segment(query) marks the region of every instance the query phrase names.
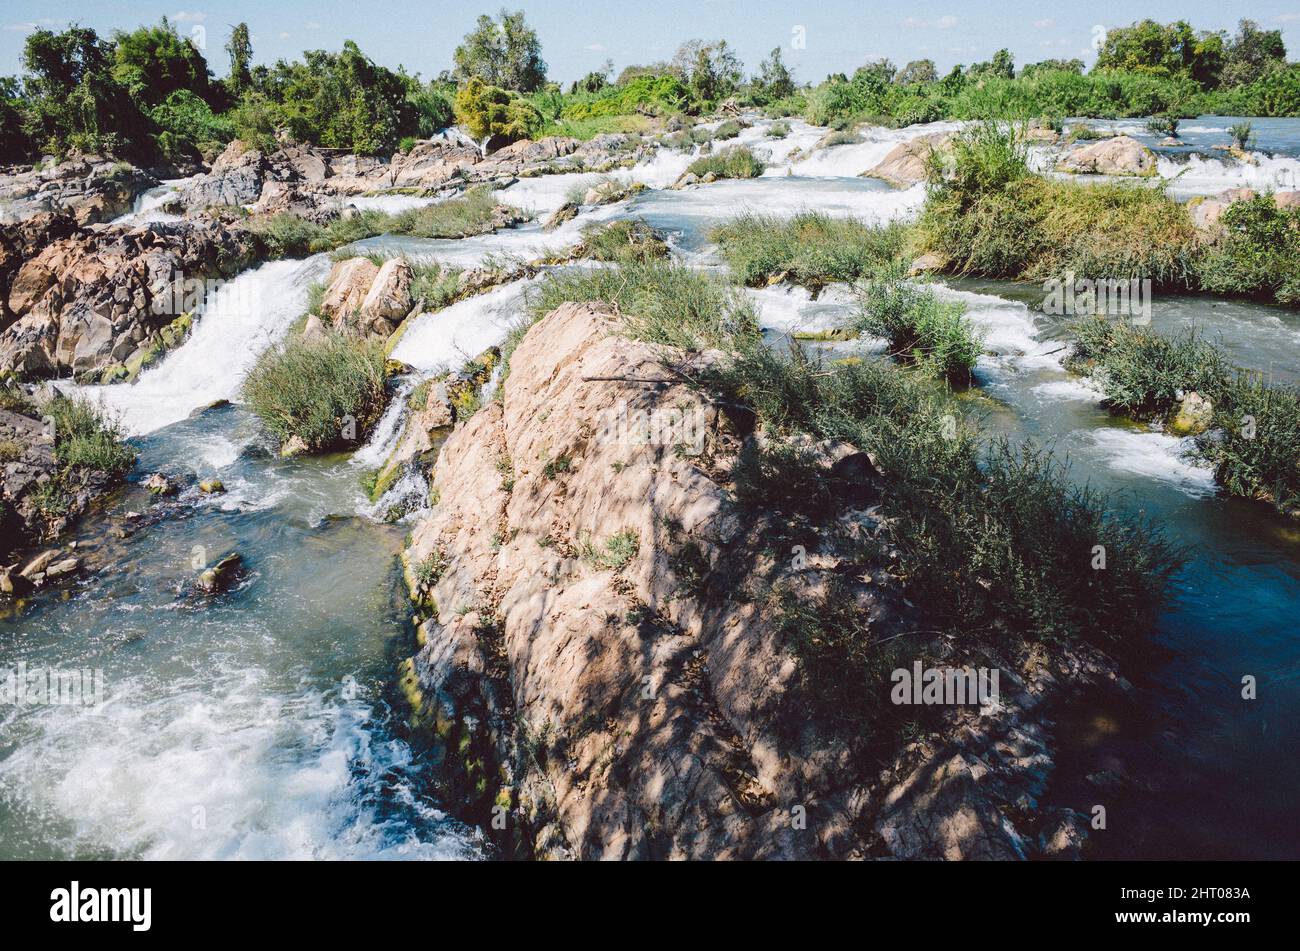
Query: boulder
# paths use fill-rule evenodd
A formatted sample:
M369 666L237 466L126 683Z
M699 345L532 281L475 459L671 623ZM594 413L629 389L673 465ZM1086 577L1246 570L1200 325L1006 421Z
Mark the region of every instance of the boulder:
M236 581L243 567L242 558L237 552L225 555L217 563L203 571L195 582L195 586L198 591L205 594L215 594L229 589Z
M1121 135L1076 148L1064 156L1057 165L1057 170L1075 174L1099 174L1121 176L1150 176L1156 173L1156 156L1150 149L1130 136Z
M164 474L160 472L154 472L144 480L141 485L153 495L164 496L174 494L177 490L175 483Z
M572 201L566 201L546 218L543 224L543 230L549 232L554 230L564 223L575 218L579 211L579 205Z
M514 351L502 395L459 423L442 447L433 474L434 505L414 528L402 559L408 587L421 612L418 653L403 665L402 690L444 755L438 781L452 807L483 815L498 800L519 804L503 847L543 858L606 859L667 858L1032 857L1036 852L1039 813L1013 804L1043 796L1053 752L1042 694L1048 683L1006 677L996 710L968 712L925 746L903 750L882 779L878 750L864 760L856 752L860 730L809 715L797 659L779 612L761 591L788 590L803 604L845 584L838 595L860 612L864 638L916 634L926 627L904 596L903 579L885 570L890 545L888 521L846 498L831 532L801 525L807 559L772 550L771 531L790 529L788 515L737 506L728 477L747 438L727 408L684 380L647 386L629 381L664 378L665 361L688 378L722 355L672 352L618 335L619 315L603 305L566 303L533 326ZM830 441L810 447L847 494L876 482L875 466L851 444ZM790 820L792 803L805 806L810 822L798 832ZM471 762L453 751L475 749Z
M1182 398L1174 415L1170 421L1168 428L1172 433L1182 436L1198 435L1207 431L1212 426L1214 406L1211 400L1195 392L1189 392Z
M926 181L930 156L935 150L944 151L951 140L951 136L943 133L933 133L919 136L906 142L900 143L890 150L879 163L860 175L864 177L872 177L881 179L896 187L907 188Z
M336 263L327 278L327 286L319 307L321 317L332 322L335 330L342 330L361 309L372 284L381 269L367 258L355 257Z
M366 330L387 336L410 311L413 303L411 289L414 273L409 263L402 259L394 258L386 261L378 270L361 304L359 312Z

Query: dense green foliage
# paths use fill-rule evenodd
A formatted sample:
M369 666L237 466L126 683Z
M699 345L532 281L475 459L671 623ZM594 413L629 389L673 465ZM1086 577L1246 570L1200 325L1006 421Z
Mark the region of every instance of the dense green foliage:
M752 306L739 290L701 271L679 264L656 261L607 267L574 269L554 272L528 292L528 310L536 320L567 301L615 304L623 317L625 332L636 339L688 349L729 346L737 339L756 335L757 319Z
M876 228L853 219L837 218L809 210L784 219L749 213L711 229L709 239L717 243L735 278L748 286L762 286L779 277L812 289L834 282L853 282L874 272L878 267L899 257L903 250L906 228L898 223Z
M384 409L385 398L385 361L382 341L357 341L341 335L328 334L312 339L296 336L265 351L258 359L243 383L243 395L250 408L282 445L297 436L311 452L359 446Z
M1194 392L1213 402L1212 430L1197 438L1197 454L1215 468L1215 480L1230 494L1269 501L1285 511L1300 511L1300 394L1292 387L1267 383L1257 374L1234 368L1221 350L1191 330L1167 338L1143 327L1095 316L1079 322L1075 328L1075 343L1067 366L1097 381L1110 408L1133 416L1168 421L1174 417L1183 394Z
M1028 445L1016 450L1000 442L985 445L945 392L914 375L878 361L826 365L797 349L786 354L753 346L709 381L730 401L750 404L771 437L804 435L819 439L843 439L872 454L883 474L893 542L899 550L911 598L945 628L983 638L1084 640L1114 644L1154 615L1179 556L1142 518L1125 514L1095 492L1073 486L1051 454ZM784 469L772 466L767 485L748 485L747 492L786 494ZM1106 547L1106 571L1091 569L1096 545Z
M542 124L542 115L529 101L505 89L487 84L476 76L469 79L458 91L455 98L455 116L476 140L499 139L509 142L528 137L536 132Z
M1096 66L1085 74L1082 61L1048 59L1017 70L1008 50L940 76L931 59L898 66L879 59L813 86L800 87L777 47L749 75L726 40L684 42L670 61L626 67L614 80L612 61L572 84L567 94L548 81L540 41L522 13L503 10L498 17L482 16L455 51L455 69L430 82L377 65L349 40L336 52L309 50L298 60L255 66L248 25L236 24L225 42L229 74L215 81L201 51L166 20L103 40L91 29L35 30L27 39L22 80L0 80L0 161L17 161L43 152L114 151L139 160L206 156L234 135L267 148L277 135L367 154L387 154L418 137L428 137L456 120L471 126L477 139L560 134L587 138L604 131L642 131L648 118L707 114L727 100L843 129L865 120L899 125L943 119L1161 116L1166 123L1197 114L1280 116L1300 115L1300 64L1289 64L1280 33L1243 20L1235 34L1196 32L1187 23L1159 24L1149 20L1109 31Z

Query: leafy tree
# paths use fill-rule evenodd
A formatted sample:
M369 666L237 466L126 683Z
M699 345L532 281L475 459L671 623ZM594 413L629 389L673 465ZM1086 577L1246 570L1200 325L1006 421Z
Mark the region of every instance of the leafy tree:
M481 15L474 30L465 36L464 41L454 52L455 76L461 83L475 76L489 85L527 93L540 89L545 83L547 66L541 56L541 45L536 33L527 23L522 10L511 13L502 8L497 23L491 16Z
M772 48L768 58L759 63L759 70L754 82L755 89L764 102L771 102L788 97L794 93L795 85L792 74L783 62L780 47Z
M158 137L160 151L170 159L213 151L234 137L234 127L228 115L217 115L208 103L189 89L175 90L162 104L149 111L149 115L160 130Z
M422 86L417 80L412 82L407 98L416 115L416 134L421 138L428 138L451 125L454 120L453 100L455 93L455 85L434 81Z
M412 79L377 65L363 54L355 42L348 40L337 54L321 50L306 51L302 62L279 61L265 72L253 71L253 83L233 117L241 140L246 135L263 146L270 144L276 130L286 130L294 139L366 154L388 154L395 150L402 138L419 131L419 117L416 106L408 99Z
M570 90L571 94L580 92L593 93L599 92L609 84L614 68L612 60L607 59L600 70L590 72L581 79L573 83Z
M684 78L695 100L702 103L715 103L735 93L743 79L743 67L725 39L710 43L700 40L690 40L680 46L672 64L675 71Z
M930 59L913 60L897 72L894 78L894 82L901 85L935 82L938 78L935 63Z
M72 147L85 152L114 151L123 146L136 152L150 149L149 124L124 87L118 84L112 75L113 49L92 30L75 25L60 33L38 28L26 38L23 56L29 102L24 129L40 148L59 154Z
M466 127L473 138L485 142L494 138L512 141L532 136L542 125L542 116L534 106L509 90L487 84L476 76L470 78L457 92L455 100L455 117Z
M158 105L178 90L188 90L205 99L210 96L210 81L207 64L202 54L188 37L182 37L164 16L157 26L139 28L131 32L118 31L114 36L112 76L115 80L129 91L133 99L144 108Z
M19 81L14 77L0 77L0 164L11 164L20 162L30 153L31 143L23 128L23 110L25 105Z
M1195 33L1189 24L1182 20L1165 25L1146 19L1128 26L1111 30L1106 37L1094 67L1094 71L1117 70L1171 76L1192 75L1205 89L1217 85L1224 62L1223 36L1213 33Z
M1084 61L1076 58L1068 60L1053 58L1026 65L1021 69L1020 76L1027 78L1042 72L1067 72L1082 75L1085 68Z
M1274 69L1286 65L1286 50L1280 30L1260 30L1254 21L1243 19L1239 22L1237 35L1227 43L1221 79L1224 86L1239 86L1255 82Z
M242 22L233 27L225 48L230 60L230 72L225 82L233 98L238 98L253 82L250 66L253 53L249 30L246 23Z
M988 77L1010 79L1014 78L1014 58L1008 49L1002 48L997 51L989 62L976 63L970 69L969 74L973 77Z

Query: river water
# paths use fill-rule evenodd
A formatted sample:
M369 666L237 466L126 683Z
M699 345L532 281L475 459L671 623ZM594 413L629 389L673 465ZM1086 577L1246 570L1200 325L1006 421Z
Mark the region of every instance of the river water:
M85 545L107 548L113 566L0 617L0 654L7 667L104 670L107 701L96 713L59 706L0 706L0 858L132 856L198 858L457 858L489 855L479 832L448 819L390 700L398 662L413 651L394 560L408 526L380 524L359 486L359 475L383 457L399 429L401 409L389 412L371 444L352 457L282 460L237 399L240 381L258 352L286 333L330 263L320 257L262 265L212 294L191 338L133 385L85 389L120 414L142 453L130 486L79 530ZM962 300L987 337L977 377L987 430L1050 443L1069 461L1072 475L1159 519L1191 555L1142 663L1124 671L1134 686L1127 701L1084 704L1060 730L1061 758L1050 797L1087 813L1106 804L1109 828L1092 836L1096 857L1300 857L1296 710L1300 707L1300 529L1259 505L1218 497L1208 473L1184 460L1179 441L1105 414L1089 386L1061 369L1062 322L1038 311L1042 288L998 282L951 281L939 293ZM630 202L591 210L549 234L534 225L460 242L378 237L365 246L472 267L488 256L528 258L569 247L586 222L635 215L668 232L676 255L704 267L718 264L705 236L709 225L748 209L781 216L806 208L878 222L910 218L924 202L922 188L899 190L859 176L905 137L955 128L951 123L871 133L857 144L815 149L824 131L795 121L786 139L769 139L761 122L739 140L769 152L771 165L762 179L667 191L692 156L668 151L617 176L651 187ZM1152 325L1163 333L1195 324L1220 341L1237 362L1293 382L1300 374L1300 314L1278 308L1193 297L1156 299ZM1227 119L1186 120L1181 136L1196 149L1162 150L1160 171L1178 197L1273 181L1300 169L1300 121L1257 120L1259 165L1227 163L1208 147L1227 141ZM526 282L516 282L418 319L393 353L419 377L457 366L502 339L520 315ZM825 328L854 305L848 289L830 288L815 300L798 288L751 291L768 334ZM159 469L177 476L220 477L230 491L212 498L187 488L160 522L126 517L152 504L135 482ZM205 604L188 594L195 568L235 549L249 568L236 590ZM585 175L525 179L499 194L545 216ZM1259 700L1240 699L1241 677L1259 681ZM136 526L126 538L115 538L111 526ZM149 216L162 191L136 210ZM1122 130L1144 136L1140 123L1119 124Z

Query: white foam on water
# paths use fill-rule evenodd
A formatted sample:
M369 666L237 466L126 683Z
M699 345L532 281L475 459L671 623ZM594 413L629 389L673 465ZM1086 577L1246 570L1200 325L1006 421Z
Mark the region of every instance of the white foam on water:
M801 332L816 333L830 330L843 323L850 314L856 302L848 288L839 286L828 287L815 301L806 289L796 286L776 286L762 289L745 288L745 294L756 306L760 328L785 333Z
M110 225L135 225L158 221L171 221L180 220L181 216L161 211L161 207L174 196L181 186L189 182L193 178L180 178L176 179L162 180L160 184L136 196L132 210L109 221Z
M412 379L406 379L400 385L366 443L352 455L351 462L356 465L371 467L379 466L394 449L401 434L403 421L406 414L406 401L416 384Z
M668 193L643 195L639 201L650 212L659 204L668 215L687 219L705 226L745 213L786 218L807 211L816 211L831 217L855 218L874 225L914 219L924 204L925 192L922 186L901 190L855 182L849 189L829 179L804 178L728 180Z
M1103 398L1104 393L1085 377L1070 377L1065 379L1050 381L1038 384L1032 388L1032 392L1043 398L1051 400L1078 400L1090 402L1096 402Z
M1246 187L1259 191L1293 190L1300 187L1300 159L1283 156L1271 157L1262 153L1251 152L1256 164L1230 159L1218 159L1193 154L1184 161L1178 161L1162 156L1157 160L1157 171L1160 176L1174 180L1167 187L1169 194L1177 198L1187 198L1199 195L1213 196L1229 189Z
M64 389L78 392L118 414L128 434L143 435L183 419L194 410L221 399L236 400L244 377L260 353L279 339L306 308L310 283L324 278L329 268L329 256L321 254L304 260L270 262L226 282L208 297L189 338L154 366L145 370L133 384L79 386L63 385Z
M390 214L395 214L412 209L426 207L445 200L445 198L399 194L383 194L357 196L346 199L343 204L350 204L361 210L372 210Z
M347 701L309 689L284 694L269 687L265 671L247 668L219 671L216 684L135 677L106 684L107 701L97 713L60 706L25 707L22 714L5 713L4 734L12 736L11 727L40 740L18 744L0 762L0 792L50 823L72 828L67 841L48 843L78 854L103 850L114 856L154 859L463 859L477 856L475 839L459 827L436 828L444 817L417 797L405 780L397 779L394 790L433 826L420 837L410 825L389 820L370 783L357 782L357 775L398 775L411 761L411 751L401 742L375 743L371 731L372 709L360 699Z
M1191 440L1157 432L1144 432L1113 428L1091 430L1084 435L1092 451L1114 470L1141 476L1168 484L1193 497L1205 497L1215 494L1213 470L1188 463L1185 457L1191 446Z
M923 135L955 132L963 126L962 122L946 121L910 126L900 129L889 129L882 127L868 127L860 132L863 141L853 144L823 147L782 166L774 166L765 171L766 176L779 176L790 172L799 176L832 177L856 177L877 165L895 147L901 143L911 141Z
M983 333L982 346L996 355L1025 359L1028 364L1043 364L1044 344L1039 340L1037 328L1032 314L1026 305L996 296L954 289L942 284L929 285L941 300L958 301L966 306L969 319ZM1060 361L1049 357L1045 365L1056 364Z
M535 278L510 283L482 294L460 301L444 309L417 317L391 353L392 358L408 365L424 375L457 368L490 347L500 345L513 327L524 318L524 289L535 282Z

